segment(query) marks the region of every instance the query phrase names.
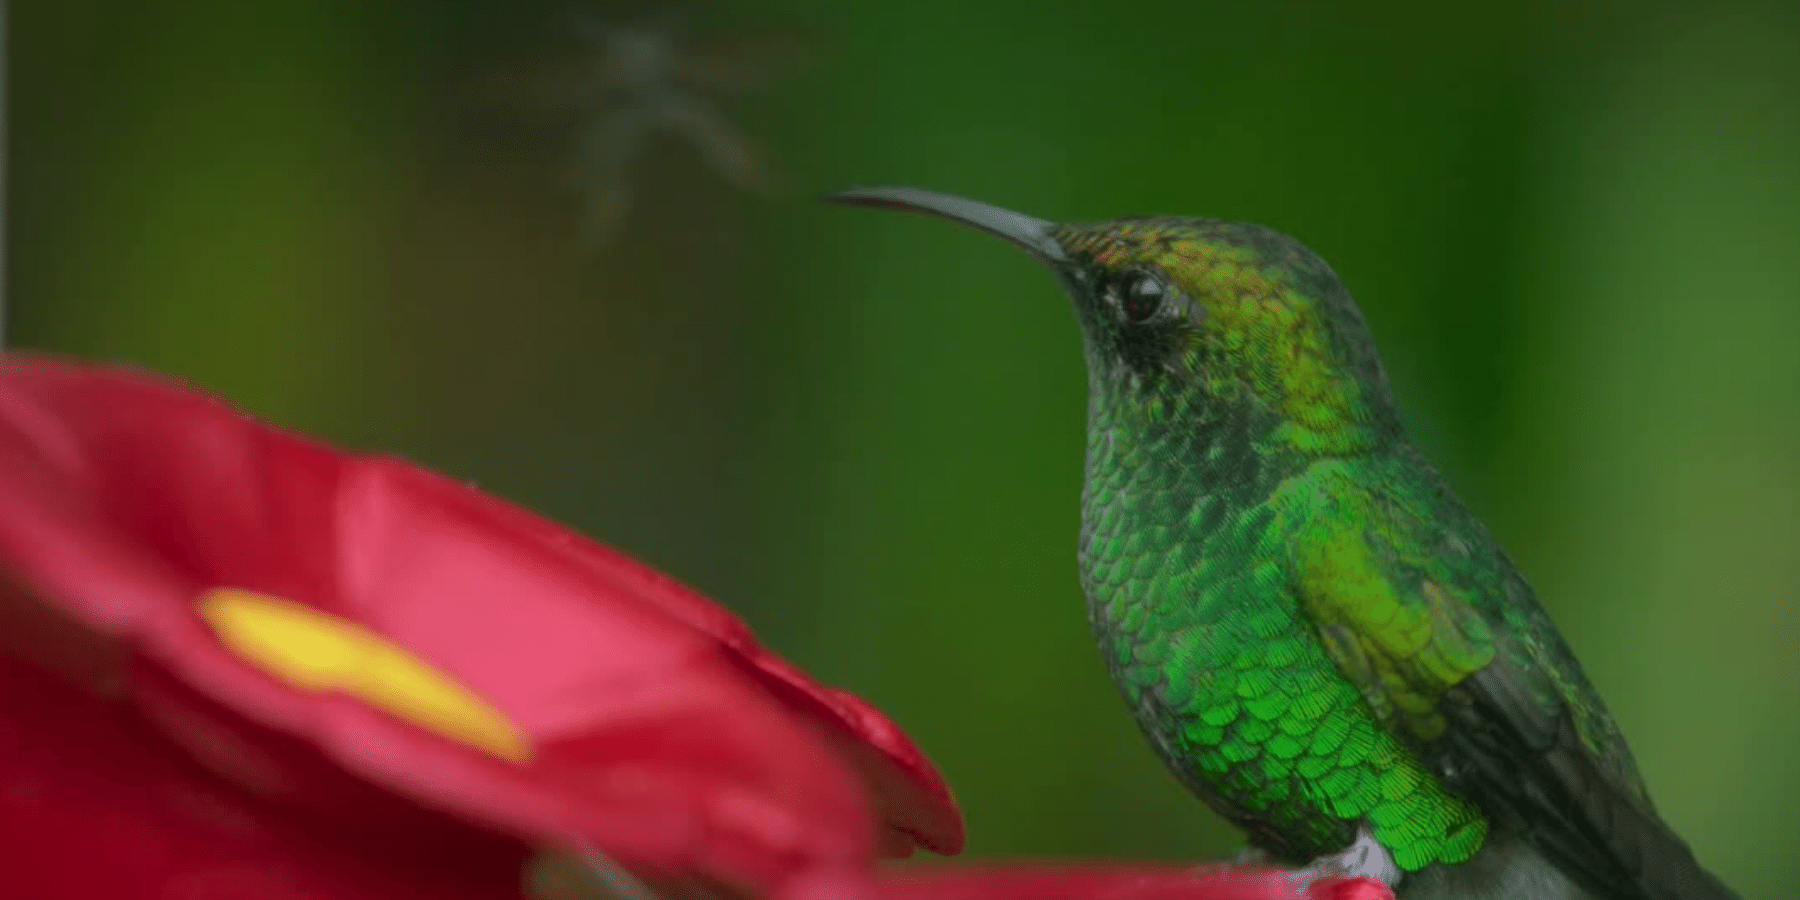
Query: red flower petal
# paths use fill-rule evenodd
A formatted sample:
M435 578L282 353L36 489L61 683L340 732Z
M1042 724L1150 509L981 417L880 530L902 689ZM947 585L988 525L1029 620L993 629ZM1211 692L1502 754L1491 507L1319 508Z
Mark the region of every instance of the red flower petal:
M199 766L121 704L104 699L12 659L0 657L0 858L7 861L0 879L6 896L42 900L239 900L489 900L519 896L519 874L526 847L419 810L401 833L411 845L385 839L378 848L343 841L335 825L293 815L270 815L268 807Z
M1393 900L1393 894L1379 881L1365 879L1310 882L1298 873L1279 870L1213 867L1136 867L1018 865L974 870L951 866L890 873L878 883L878 900Z
M94 631L33 625L58 641L32 650L92 684L121 683L158 728L240 784L293 807L329 807L338 795L292 773L314 746L371 783L525 839L599 851L651 872L701 873L718 880L797 897L832 885L851 893L866 869L874 836L853 764L877 793L894 851L916 841L949 852L961 846L960 820L942 780L891 723L857 699L816 684L758 646L740 621L660 574L514 507L393 459L345 455L259 424L217 402L142 373L14 355L0 362L0 564L21 587ZM531 750L528 761L514 762L407 721L351 693L307 691L226 646L198 612L198 599L218 587L255 591L348 624L478 697L518 731ZM19 622L45 617L13 602L0 615ZM842 760L817 739L821 731L845 754ZM135 646L146 658L124 669Z

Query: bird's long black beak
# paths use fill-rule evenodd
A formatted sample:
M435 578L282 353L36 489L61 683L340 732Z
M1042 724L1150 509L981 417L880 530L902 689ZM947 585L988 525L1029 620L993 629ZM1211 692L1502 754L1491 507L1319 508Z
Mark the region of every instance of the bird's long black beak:
M964 224L1012 242L1046 264L1059 269L1069 261L1068 253L1052 235L1055 224L1001 208L956 196L907 187L876 187L854 189L827 196L828 200L842 204L890 208L929 214Z

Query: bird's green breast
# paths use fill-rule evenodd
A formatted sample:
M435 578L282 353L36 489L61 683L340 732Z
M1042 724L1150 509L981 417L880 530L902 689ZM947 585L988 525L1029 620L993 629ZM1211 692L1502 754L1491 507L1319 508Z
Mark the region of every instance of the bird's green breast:
M1363 821L1404 870L1467 860L1480 849L1488 824L1475 807L1452 793L1383 726L1358 689L1340 673L1295 597L1293 512L1281 498L1306 495L1308 479L1320 477L1308 460L1282 457L1256 445L1254 423L1224 422L1195 434L1191 421L1163 433L1154 421L1112 422L1117 407L1101 403L1092 412L1081 556L1083 580L1100 649L1120 689L1165 761L1216 810L1246 829L1258 845L1300 862L1342 850Z

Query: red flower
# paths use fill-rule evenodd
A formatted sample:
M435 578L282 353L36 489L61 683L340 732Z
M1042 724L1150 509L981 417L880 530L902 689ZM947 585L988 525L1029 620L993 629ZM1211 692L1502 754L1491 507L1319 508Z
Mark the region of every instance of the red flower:
M392 458L345 454L260 424L216 401L143 373L13 354L0 361L0 860L0 887L25 898L487 898L559 893L558 878L622 875L654 886L684 884L779 900L970 898L1298 897L1307 889L1291 875L1012 871L876 878L875 856L961 849L962 823L943 780L893 723L855 697L817 684L761 647L736 617L651 569L498 500Z

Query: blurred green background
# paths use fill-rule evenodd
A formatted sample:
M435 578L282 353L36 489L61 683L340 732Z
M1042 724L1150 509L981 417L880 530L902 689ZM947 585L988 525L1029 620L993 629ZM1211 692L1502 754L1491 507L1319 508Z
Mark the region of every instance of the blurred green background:
M680 131L653 137L612 185L629 187L630 209L611 237L583 238L599 164L582 143L617 111L539 109L543 71L605 68L619 51L579 43L565 9L528 2L13 2L12 344L144 364L196 380L262 415L352 446L398 451L617 544L725 600L781 652L888 709L942 766L965 804L974 856L1207 858L1237 840L1159 767L1115 696L1091 646L1073 564L1085 390L1073 317L1052 278L1002 244L935 221L820 205L818 193L861 183L916 183L1064 220L1179 212L1258 221L1297 235L1331 261L1359 298L1389 361L1411 429L1523 565L1625 726L1664 813L1726 879L1758 899L1800 894L1800 273L1800 19L1769 4L966 3L739 2L692 8L693 33L655 25L650 49L744 68L720 91L671 80L632 89L648 105L703 98L773 172L766 191L739 188Z

